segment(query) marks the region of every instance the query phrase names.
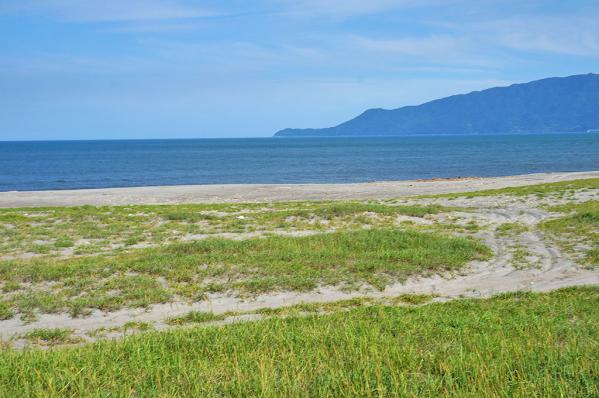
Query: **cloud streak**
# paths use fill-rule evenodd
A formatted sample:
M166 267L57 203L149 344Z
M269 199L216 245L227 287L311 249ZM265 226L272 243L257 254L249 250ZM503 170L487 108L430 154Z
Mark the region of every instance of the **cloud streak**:
M280 7L284 15L300 17L316 17L339 18L341 19L381 13L386 11L412 7L426 7L434 4L443 5L447 5L460 0L371 0L367 1L361 0L272 0L271 4Z
M490 23L484 26L487 35L495 39L497 44L515 50L536 53L551 53L569 55L599 57L599 14L589 15L581 15L577 14L567 15L558 16L532 17L502 20Z
M160 0L105 0L101 1L93 0L7 0L7 3L0 6L0 11L7 13L31 14L46 13L63 20L81 22L114 22L156 20L167 20L209 17L219 15L218 13L193 6L188 6L176 1Z

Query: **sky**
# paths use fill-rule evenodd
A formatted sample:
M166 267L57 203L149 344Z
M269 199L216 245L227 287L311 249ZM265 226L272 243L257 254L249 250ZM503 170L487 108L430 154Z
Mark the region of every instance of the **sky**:
M0 0L0 140L267 137L284 128L324 127L336 125L370 108L391 108L419 104L439 97L548 77L599 72L599 0L393 0L219 0Z

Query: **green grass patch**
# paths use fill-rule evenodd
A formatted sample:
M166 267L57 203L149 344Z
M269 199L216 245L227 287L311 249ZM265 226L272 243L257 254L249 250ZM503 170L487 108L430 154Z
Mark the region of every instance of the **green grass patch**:
M279 236L241 241L213 239L140 250L113 256L97 256L68 259L15 260L0 262L0 279L6 283L30 283L28 290L8 299L21 313L32 314L35 309L45 312L69 311L74 315L85 315L86 309L95 308L108 311L128 306L143 307L153 303L166 302L176 294L191 298L203 297L204 292L231 289L240 294L252 294L280 290L311 290L320 285L348 285L354 288L361 284L369 284L381 289L393 281L403 280L411 276L457 270L469 261L488 257L491 253L484 245L471 239L431 233L391 229L374 229L346 232L340 232L302 237L285 237ZM159 283L159 278L165 280L167 287ZM48 290L48 283L52 283L52 290Z
M29 341L41 345L55 345L72 344L80 341L81 340L72 337L72 330L68 329L60 328L53 329L36 329L28 333L24 337Z
M531 257L534 255L529 250L522 246L514 246L512 254L512 259L511 263L514 268L520 270L526 269L535 265L531 263Z
M146 322L135 321L131 321L126 323L125 323L122 328L122 329L126 331L131 330L144 331L148 331L154 329L154 328L153 324Z
M589 247L584 251L582 262L590 266L599 266L599 201L589 201L581 203L573 203L549 208L554 211L570 213L566 216L554 219L543 222L540 226L543 230L553 235L567 249L571 251L580 251L579 249L575 250L573 246L580 245Z
M371 305L379 301L375 299L367 297L357 297L355 298L330 302L302 303L289 306L285 306L274 308L269 307L261 308L255 311L251 311L247 313L254 313L266 316L292 316L310 314L327 313L345 310L362 306Z
M428 397L451 396L484 397L544 397L549 396L590 397L599 395L599 327L599 287L566 289L546 294L514 293L483 300L463 300L412 307L369 306L328 315L274 319L216 327L177 329L165 332L150 332L116 341L105 341L68 349L12 351L7 349L0 350L0 396L107 396L182 397L197 396L330 397L409 396Z
M7 281L3 283L2 288L2 292L5 293L9 293L21 289L21 284L17 282L13 281Z
M167 319L166 323L172 326L176 326L180 325L196 323L202 323L216 321L225 319L228 316L224 314L215 314L211 312L191 311L185 315L177 317L172 317Z
M57 248L67 248L72 247L74 246L74 242L70 239L66 238L60 238L55 241L54 246Z
M436 297L435 296L426 294L405 294L391 298L391 302L395 304L402 304L419 305L426 304Z
M525 225L520 223L503 223L496 228L497 235L504 237L518 235L528 231L529 228Z
M10 305L4 302L0 301L0 320L5 320L10 319L15 315L13 310Z
M435 205L420 206L416 205L395 205L378 202L338 201L301 202L230 204L189 204L167 205L92 206L40 208L0 209L0 252L13 255L35 253L40 256L50 256L63 253L65 248L74 247L73 254L78 256L127 250L136 244L159 245L166 241L176 242L190 235L206 235L224 233L240 233L258 231L292 230L357 229L366 224L382 227L393 224L395 216L400 214L421 217L453 209Z
M432 195L423 195L418 197L437 198L460 198L464 197L469 198L488 196L508 195L517 196L537 195L542 197L549 194L557 194L562 195L576 190L593 189L599 189L599 178L592 178L590 179L584 179L551 183L531 185L518 187L508 187L499 189L485 190L470 192L455 193Z

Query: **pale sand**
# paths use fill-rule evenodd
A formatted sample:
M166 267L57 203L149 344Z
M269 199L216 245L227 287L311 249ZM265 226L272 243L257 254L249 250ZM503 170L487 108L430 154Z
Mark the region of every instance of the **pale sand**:
M587 178L599 178L599 171L579 172L544 173L492 178L438 179L427 181L398 181L346 184L245 184L168 186L48 191L8 192L0 192L0 207L25 207L87 205L167 204L190 203L261 202L297 200L370 199L385 199L409 196L484 190Z

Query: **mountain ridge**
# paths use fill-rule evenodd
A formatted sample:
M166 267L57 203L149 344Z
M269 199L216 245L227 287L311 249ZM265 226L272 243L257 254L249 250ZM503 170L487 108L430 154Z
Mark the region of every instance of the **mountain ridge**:
M356 117L333 127L301 129L284 129L277 132L274 136L320 136L324 137L337 136L386 136L440 134L555 133L562 132L583 132L599 129L599 74L590 73L565 77L551 77L524 83L516 83L509 86L498 87L440 98L418 105L411 105L393 109L372 108L365 111Z

